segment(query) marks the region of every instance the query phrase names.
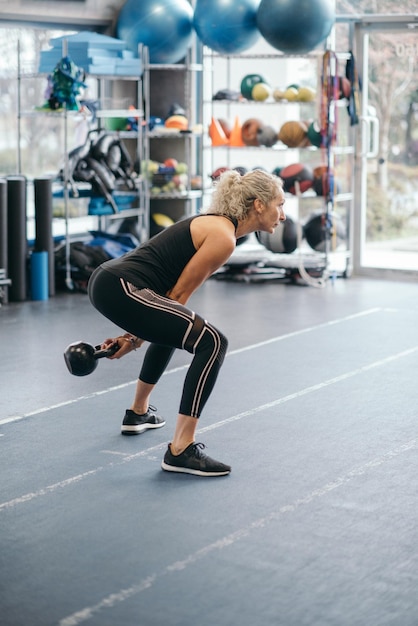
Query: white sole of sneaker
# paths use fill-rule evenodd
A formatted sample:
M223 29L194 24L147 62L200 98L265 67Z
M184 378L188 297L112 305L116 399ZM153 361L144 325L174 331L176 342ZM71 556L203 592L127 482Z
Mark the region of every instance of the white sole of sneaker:
M161 468L166 471L177 473L182 473L195 475L205 477L217 477L222 476L229 475L231 470L220 472L204 472L204 471L185 468L169 465L162 461Z
M165 422L157 424L149 424L147 423L139 426L135 425L130 426L128 425L122 425L121 429L121 433L127 435L137 435L141 434L147 430L152 429L157 429L165 426Z

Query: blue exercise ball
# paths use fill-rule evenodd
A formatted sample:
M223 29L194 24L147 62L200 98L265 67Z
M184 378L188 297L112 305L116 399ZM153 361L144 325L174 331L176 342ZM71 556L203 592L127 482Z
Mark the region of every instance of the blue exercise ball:
M132 51L137 52L140 43L148 47L150 63L176 63L185 57L192 41L193 33L193 10L188 0L128 0L121 10L118 19L116 29L117 37L123 40Z
M305 54L311 51L327 38L335 22L335 0L261 0L257 13L257 25L261 34L268 43L275 48L287 54Z
M202 43L214 51L224 55L239 53L252 47L260 36L256 23L257 9L261 0L197 0L194 12L193 25L198 37Z

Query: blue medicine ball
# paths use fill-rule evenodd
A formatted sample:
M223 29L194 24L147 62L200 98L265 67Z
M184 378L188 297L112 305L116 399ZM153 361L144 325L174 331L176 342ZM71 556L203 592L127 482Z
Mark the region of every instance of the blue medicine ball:
M315 48L327 38L335 22L335 0L261 0L257 13L257 25L261 34L268 43L275 48L287 54L306 54Z
M120 12L116 29L118 38L122 39L133 52L137 53L140 42L149 48L150 63L176 63L185 57L192 41L193 33L193 10L188 0L128 0Z

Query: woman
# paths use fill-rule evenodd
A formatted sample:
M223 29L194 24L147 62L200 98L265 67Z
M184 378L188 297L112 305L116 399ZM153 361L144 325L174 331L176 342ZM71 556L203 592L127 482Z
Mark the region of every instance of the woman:
M141 369L132 406L126 412L122 425L122 434L138 434L150 429L163 427L165 422L149 404L150 395L167 366L175 348L184 349L194 355L185 378L174 435L162 461L162 468L167 471L195 474L201 476L222 476L230 473L232 467L208 457L203 451L204 444L194 442L198 420L213 388L226 353L227 339L219 330L186 306L191 295L217 270L228 260L235 248L237 239L256 231L273 232L280 222L286 219L283 209L284 195L281 179L261 170L253 170L242 176L233 170L223 173L216 186L210 211L181 220L122 257L108 261L96 269L89 282L89 297L94 307L115 324L128 332L123 335L104 341L102 348L117 344L120 348L109 358L117 359L141 346L144 341L150 342Z

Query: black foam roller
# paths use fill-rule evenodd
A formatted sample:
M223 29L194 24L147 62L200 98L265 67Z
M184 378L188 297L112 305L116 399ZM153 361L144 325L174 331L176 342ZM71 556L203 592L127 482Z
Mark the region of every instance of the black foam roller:
M7 183L6 179L0 179L0 268L6 270L6 277L8 272L8 251L7 206ZM8 303L8 287L3 287L3 292L2 303Z
M7 178L7 205L8 209L7 213L8 225L8 275L12 282L9 291L9 297L10 301L20 302L26 300L27 294L27 235L26 230L27 208L27 195L26 178L22 176L12 176Z
M48 252L48 277L49 296L55 295L55 275L54 252L54 245L52 231L53 207L52 180L49 176L44 178L34 179L35 228L35 247L36 251L41 252L45 251Z
M4 179L0 179L0 268L7 269L8 262L7 243L7 181Z

